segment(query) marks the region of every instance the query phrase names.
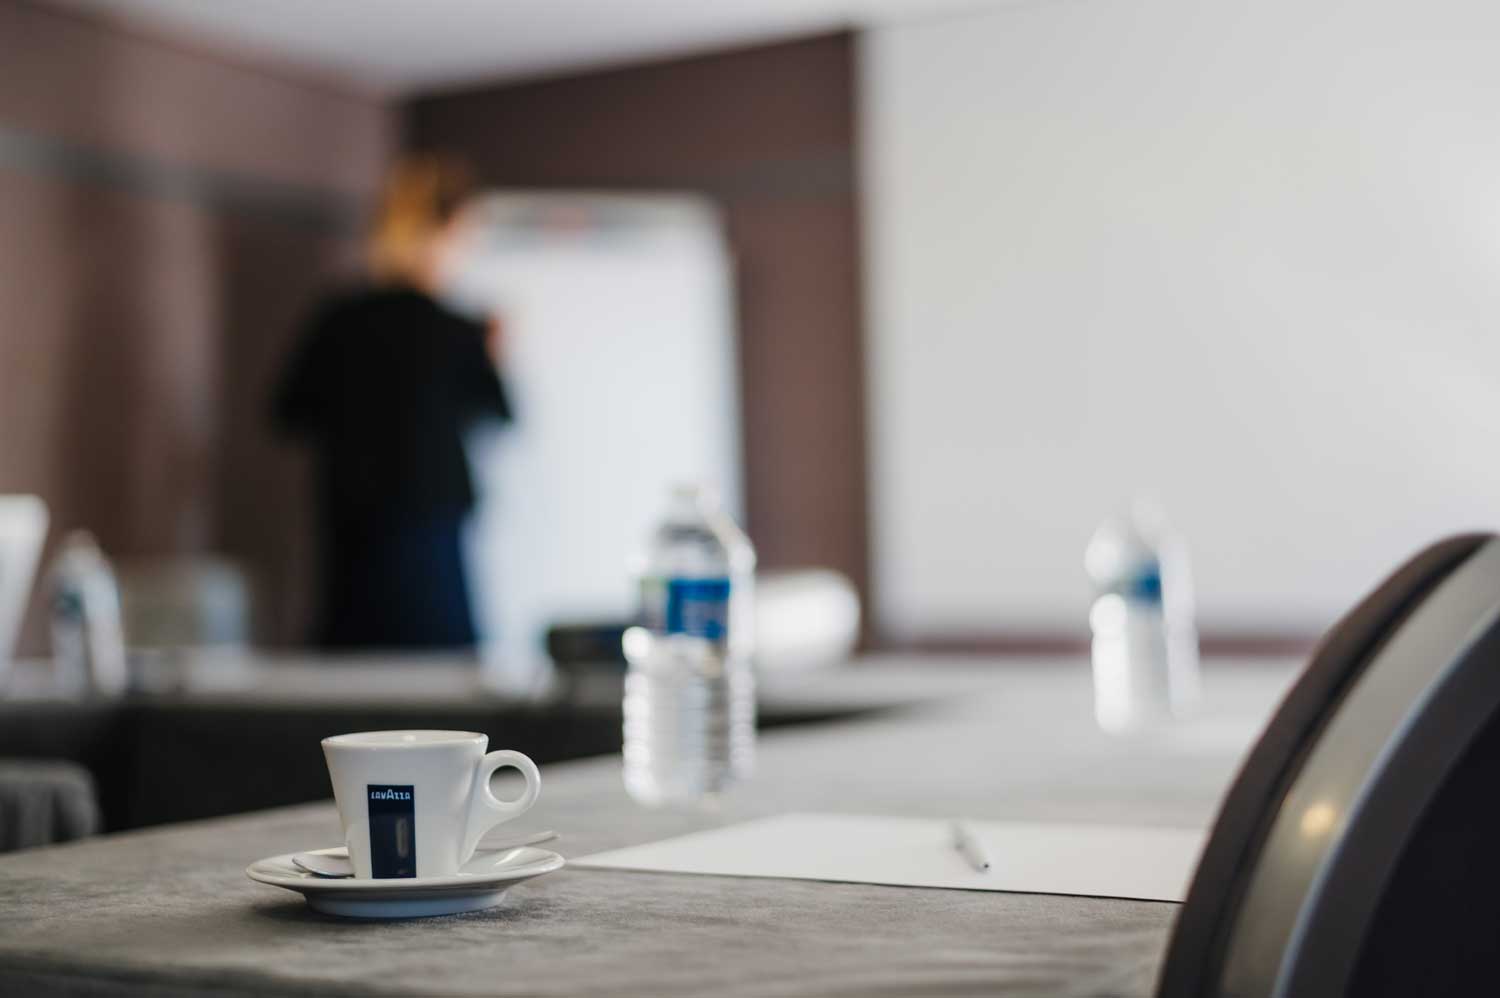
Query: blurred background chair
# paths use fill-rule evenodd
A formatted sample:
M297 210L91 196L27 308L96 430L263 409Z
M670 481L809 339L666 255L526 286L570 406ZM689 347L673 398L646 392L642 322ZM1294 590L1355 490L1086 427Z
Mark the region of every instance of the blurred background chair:
M176 649L244 648L251 638L252 600L246 573L230 559L208 556L121 562L118 571L124 632L131 650L149 653L169 652Z
M0 852L4 852L69 841L97 833L101 827L101 815L93 778L83 766L68 761L35 759L0 759Z

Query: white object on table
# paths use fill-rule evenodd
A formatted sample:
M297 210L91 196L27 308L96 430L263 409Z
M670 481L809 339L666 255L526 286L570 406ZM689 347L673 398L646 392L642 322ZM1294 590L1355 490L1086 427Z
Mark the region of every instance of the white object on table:
M1141 826L975 821L966 823L993 862L985 873L955 861L949 822L924 818L836 814L793 813L570 860L575 867L778 878L1175 901L1183 900L1206 835L1202 830Z
M756 576L754 608L755 659L757 670L797 672L837 665L849 661L859 640L861 611L857 590L846 576L832 569L809 568L758 572Z
M480 838L496 826L519 817L532 807L541 791L540 773L531 758L509 748L488 752L488 734L426 729L355 732L323 738L322 745L349 855L358 879L448 877L472 858ZM502 767L517 769L525 779L525 789L514 799L500 800L491 792L490 777Z
M0 686L4 685L10 671L12 653L19 634L22 619L28 600L37 563L46 535L49 517L46 505L39 497L28 495L0 495Z

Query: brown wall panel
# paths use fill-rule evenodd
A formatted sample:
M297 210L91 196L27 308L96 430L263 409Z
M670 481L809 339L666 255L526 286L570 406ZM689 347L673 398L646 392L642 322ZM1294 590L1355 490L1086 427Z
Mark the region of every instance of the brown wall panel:
M0 0L0 122L9 128L124 155L240 175L267 183L350 191L369 190L391 142L393 118L383 102L322 80L260 69L142 31L124 30L110 22L21 0Z
M54 533L87 526L109 553L125 557L220 552L241 562L261 586L262 637L283 642L300 634L308 580L299 456L271 442L263 413L271 372L309 301L352 258L358 215L380 175L396 136L396 114L380 102L118 30L106 23L10 0L0 0L0 342L0 491L38 492L52 507ZM32 653L45 646L34 607L22 648Z
M0 315L5 317L3 378L7 389L0 394L0 490L36 490L49 500L58 524L88 524L121 554L201 548L207 541L213 499L207 469L216 432L217 344L203 333L214 326L218 293L202 271L212 265L206 219L185 204L128 198L51 179L0 173L0 211L8 221L0 246Z
M742 336L741 354L747 493L750 521L768 566L810 564L836 566L865 586L865 484L861 354L852 309L858 297L853 197L846 195L814 199L768 199L734 204L728 213L729 235L738 256L737 274Z
M417 100L408 107L407 132L414 145L458 151L471 158L487 183L512 186L691 190L708 195L722 205L737 266L748 526L766 567L821 564L844 570L866 592L868 575L857 200L854 165L853 41L842 34L565 78L471 90Z

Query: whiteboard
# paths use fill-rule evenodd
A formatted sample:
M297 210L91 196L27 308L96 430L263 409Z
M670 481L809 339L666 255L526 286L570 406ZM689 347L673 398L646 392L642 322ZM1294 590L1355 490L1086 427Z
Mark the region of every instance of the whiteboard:
M1095 525L1138 493L1152 494L1185 534L1192 556L1205 629L1320 629L1413 550L1445 533L1500 524L1500 253L1499 6L1482 0L1224 3L1187 0L1124 2L1036 3L871 31L862 63L874 566L880 618L892 633L1085 628L1084 546Z
M730 267L718 216L708 204L690 197L510 193L489 197L482 208L486 222L462 281L468 300L498 310L505 323L504 372L517 415L513 426L477 435L470 448L482 499L470 536L469 557L477 619L497 681L529 676L542 666L544 629L562 620L625 619L635 611L634 562L665 505L671 483L702 480L718 486L735 516L740 515L741 485L736 356Z

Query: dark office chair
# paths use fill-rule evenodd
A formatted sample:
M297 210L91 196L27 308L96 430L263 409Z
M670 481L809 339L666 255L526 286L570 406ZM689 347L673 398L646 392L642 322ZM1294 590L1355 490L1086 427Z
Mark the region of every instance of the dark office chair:
M1500 537L1470 534L1442 541L1407 562L1330 631L1251 753L1222 807L1175 928L1159 983L1158 998L1400 996L1500 994Z
M101 829L101 814L93 778L86 768L65 760L0 758L0 852L4 852L64 842L95 834Z

